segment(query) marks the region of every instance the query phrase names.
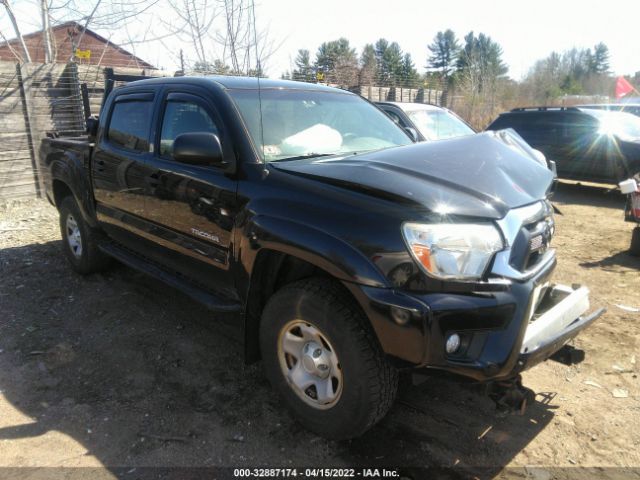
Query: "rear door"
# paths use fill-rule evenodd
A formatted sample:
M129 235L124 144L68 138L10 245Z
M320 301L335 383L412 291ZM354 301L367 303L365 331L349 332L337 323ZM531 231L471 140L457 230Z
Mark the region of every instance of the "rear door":
M98 135L91 165L93 183L98 219L106 230L121 242L128 244L135 240L129 234L135 231L136 219L144 215L145 189L144 166L150 155L151 135L151 125L154 112L154 103L157 90L153 89L141 90L123 89L110 104L105 106L106 111L100 116L105 118L105 123Z
M226 297L235 297L235 291L229 270L232 251L232 232L237 209L236 200L237 181L219 167L182 164L172 157L172 148L176 137L183 133L206 132L217 134L221 142L225 158L233 163L234 152L228 132L214 103L205 92L194 87L176 86L164 89L160 103L154 153L148 160L145 166L146 201L144 215L149 235L153 238L153 248L147 253L166 267L192 279L201 285Z

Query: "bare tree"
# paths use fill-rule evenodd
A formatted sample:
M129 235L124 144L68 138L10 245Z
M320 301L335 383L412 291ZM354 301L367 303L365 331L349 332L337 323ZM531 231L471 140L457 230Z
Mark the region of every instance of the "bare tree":
M23 58L22 57L13 47L9 41L6 37L1 31L0 33L0 39L6 44L10 51L19 62L23 62Z
M25 62L31 62L31 58L29 52L22 36L14 13L9 0L0 0L0 2L5 8L12 24L14 29L15 34L20 44L23 51L24 57Z
M274 53L274 42L270 39L268 29L257 31L254 0L219 0L225 15L225 25L224 34L217 35L217 40L223 47L223 60L231 63L232 71L236 73L260 73L269 57Z
M54 59L53 54L52 41L51 28L50 30L49 4L48 0L40 0L40 4L42 19L42 25L43 41L45 49L45 63L51 63Z
M57 56L51 30L52 25L58 25L70 21L78 22L81 26L77 29L78 36L74 35L71 55L69 60L73 60L76 48L80 47L85 33L88 28L100 28L110 31L124 31L131 22L138 22L141 14L147 11L162 0L41 0L42 27L45 38L45 58L49 55L46 50L50 50L50 57L53 61ZM4 2L9 0L0 0Z
M213 37L212 26L218 15L217 9L211 4L210 0L168 0L168 4L178 20L178 23L172 23L161 19L161 21L170 32L175 35L180 42L188 44L193 47L197 61L196 63L203 65L209 64L214 56L211 50L212 38Z
M162 26L178 41L173 48L175 55L183 47L190 67L201 72L223 72L233 74L259 74L264 69L264 64L274 51L274 43L269 39L268 30L256 31L255 8L253 0L166 0L174 15L168 17L174 20L161 20ZM160 42L167 47L169 42Z

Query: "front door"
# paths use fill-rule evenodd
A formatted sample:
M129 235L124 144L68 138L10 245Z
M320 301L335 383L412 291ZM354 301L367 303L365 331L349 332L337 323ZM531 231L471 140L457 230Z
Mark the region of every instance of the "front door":
M227 175L223 169L215 166L190 165L177 162L172 155L174 140L181 134L195 132L207 132L219 135L225 158L234 155L228 135L214 104L203 95L172 89L164 91L155 143L155 152L148 160L145 167L146 198L144 215L150 235L154 237L154 248L148 254L170 269L188 277L202 286L228 298L235 298L235 289L229 269L232 252L232 233L236 210L236 197L237 181Z

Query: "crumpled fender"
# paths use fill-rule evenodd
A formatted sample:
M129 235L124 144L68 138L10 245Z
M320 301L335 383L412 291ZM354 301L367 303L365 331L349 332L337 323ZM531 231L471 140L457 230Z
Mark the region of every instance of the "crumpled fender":
M246 225L242 251L246 252L246 248L255 253L248 263L243 262L250 273L257 254L261 249L268 249L292 255L310 263L320 268L340 280L375 287L386 287L387 283L383 275L364 254L344 241L324 231L302 224L282 218L266 216L256 216Z

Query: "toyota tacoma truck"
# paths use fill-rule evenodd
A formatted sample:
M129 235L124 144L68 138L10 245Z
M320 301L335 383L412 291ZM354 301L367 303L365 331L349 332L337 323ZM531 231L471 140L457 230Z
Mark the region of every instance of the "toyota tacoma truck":
M551 279L557 257L550 244L555 228L549 196L554 174L507 132L487 132L456 139L414 144L409 135L374 105L349 92L313 84L250 78L218 77L183 77L140 80L112 90L106 97L98 119L88 122L88 137L44 139L39 158L49 200L59 209L64 252L74 270L85 275L107 267L112 258L164 281L218 312L235 313L243 333L246 362L262 360L267 377L303 426L325 437L341 439L359 436L386 415L397 393L399 372L445 372L496 386L512 385L503 398L522 391L519 373L565 350L567 343L603 312L590 312L587 287L555 285Z

